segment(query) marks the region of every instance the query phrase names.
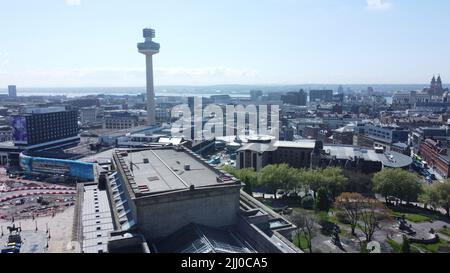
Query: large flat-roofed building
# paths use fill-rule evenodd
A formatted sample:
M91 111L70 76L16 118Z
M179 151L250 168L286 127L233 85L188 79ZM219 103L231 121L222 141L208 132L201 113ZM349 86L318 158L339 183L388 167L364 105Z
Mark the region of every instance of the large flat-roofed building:
M15 145L27 149L40 149L65 147L78 144L80 140L78 133L78 115L77 111L67 110L63 107L51 107L47 108L29 107L22 110L20 114L11 117L12 137Z
M114 161L117 169L127 181L131 189L130 195L136 206L136 215L139 220L137 224L147 238L158 239L163 238L193 222L203 225L214 227L221 227L231 225L236 222L237 213L239 206L239 200L241 184L238 180L217 172L207 166L193 154L185 153L184 150L179 151L172 149L154 149L131 153L127 155L123 153L114 153Z
M358 145L366 147L381 147L389 151L394 143L407 143L409 138L409 131L401 127L394 125L385 125L379 124L367 123L364 127L361 134L358 135L357 139Z
M260 170L266 166L272 164L279 164L286 163L295 168L313 168L333 166L339 166L343 168L370 173L378 172L384 168L408 168L412 163L411 157L395 152L386 152L382 149L371 149L349 145L323 145L322 141L310 140L295 141L297 142L283 141L272 141L268 143L247 143L236 152L238 152L236 165L238 169L248 168L252 168L256 170Z
M98 192L107 192L111 210L110 216L105 219L107 224L111 218L114 229L108 232L108 252L121 252L124 248L129 249L132 239L139 247L134 249L147 250L144 252L223 253L248 253L259 252L290 253L301 252L283 236L288 236L295 230L295 226L248 195L241 191L243 185L239 180L209 164L196 154L180 145L179 147L124 150L114 150L110 169L98 172ZM87 242L83 236L91 237L89 222L79 220L78 225L79 243ZM91 206L79 201L78 210L80 215L90 214ZM91 194L92 190L88 184L84 189L80 186L79 195ZM83 249L105 251L102 247L98 248L85 247L81 245ZM100 237L104 236L101 232L101 221L97 226ZM147 246L141 248L142 242ZM104 196L97 192L98 197ZM99 242L104 243L100 238Z

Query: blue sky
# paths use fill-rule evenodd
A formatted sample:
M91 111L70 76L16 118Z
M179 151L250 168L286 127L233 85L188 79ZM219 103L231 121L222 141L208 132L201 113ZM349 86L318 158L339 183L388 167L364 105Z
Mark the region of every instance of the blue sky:
M42 0L0 0L0 86L11 84L27 87L129 86L144 86L144 57L137 53L136 44L142 40L142 28L148 26L156 28L156 41L161 43L161 51L154 59L156 85L257 84L283 84L326 83L346 84L361 83L424 83L429 81L432 75L440 73L445 81L450 77L450 1L444 0L218 0Z

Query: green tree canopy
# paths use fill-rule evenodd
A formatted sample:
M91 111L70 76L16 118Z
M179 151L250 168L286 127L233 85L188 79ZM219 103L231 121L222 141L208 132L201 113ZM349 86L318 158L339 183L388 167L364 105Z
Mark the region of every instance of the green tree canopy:
M275 194L278 189L291 189L295 187L298 183L299 179L297 170L292 168L287 164L281 164L277 165L268 165L262 169L259 175L259 184L265 186L271 193Z
M437 183L435 187L436 187L437 194L439 199L439 205L443 207L446 211L447 216L450 216L450 180L448 180L443 183Z
M237 178L243 183L245 184L243 190L247 193L251 195L253 194L253 188L257 185L258 181L258 174L252 169L251 168L247 169L237 169L230 166L227 166L223 167L223 170L229 173Z
M328 212L331 206L331 203L329 194L328 190L324 187L322 187L318 190L316 204L316 209L320 211L324 211Z
M374 191L381 194L385 197L388 202L387 197L392 196L397 198L401 201L416 201L419 195L422 191L422 187L419 180L418 176L402 169L385 169L375 175L373 179L374 187Z

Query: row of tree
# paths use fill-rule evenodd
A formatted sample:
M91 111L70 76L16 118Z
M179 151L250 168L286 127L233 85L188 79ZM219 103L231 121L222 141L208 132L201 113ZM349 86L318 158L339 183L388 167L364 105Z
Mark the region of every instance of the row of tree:
M311 190L315 197L321 188L325 188L330 198L333 199L346 189L349 180L343 174L342 169L338 168L315 169L311 170L307 169L295 169L286 164L279 164L277 165L268 165L259 172L256 172L252 169L242 169L238 170L229 166L224 167L224 170L238 178L245 184L244 191L251 194L255 187L260 187L266 189L267 192L276 195L277 190L282 189L296 192L300 190L308 191Z
M420 178L413 173L400 169L386 169L374 175L373 179L374 191L383 195L386 199L386 203L391 203L392 200L388 197L396 197L395 203L400 203L405 201L407 204L418 201L424 204L426 208L429 207L434 210L436 210L440 207L445 208L447 216L450 216L450 180L442 182L437 182L431 185L424 185L420 182Z

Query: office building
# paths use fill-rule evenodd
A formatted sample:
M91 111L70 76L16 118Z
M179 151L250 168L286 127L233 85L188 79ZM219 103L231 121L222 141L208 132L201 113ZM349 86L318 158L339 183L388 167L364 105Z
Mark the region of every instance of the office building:
M57 107L41 108L29 107L22 110L20 114L11 117L12 136L15 146L22 147L28 149L50 149L68 147L78 144L80 140L78 133L78 111L67 110L63 107Z
M395 143L407 143L409 138L409 131L401 127L394 125L384 125L380 124L366 123L363 130L361 134L358 135L358 145L366 147L381 147L386 150L390 150L392 145Z
M16 87L15 85L11 85L9 86L8 87L8 96L12 98L18 97L17 96L17 92Z

